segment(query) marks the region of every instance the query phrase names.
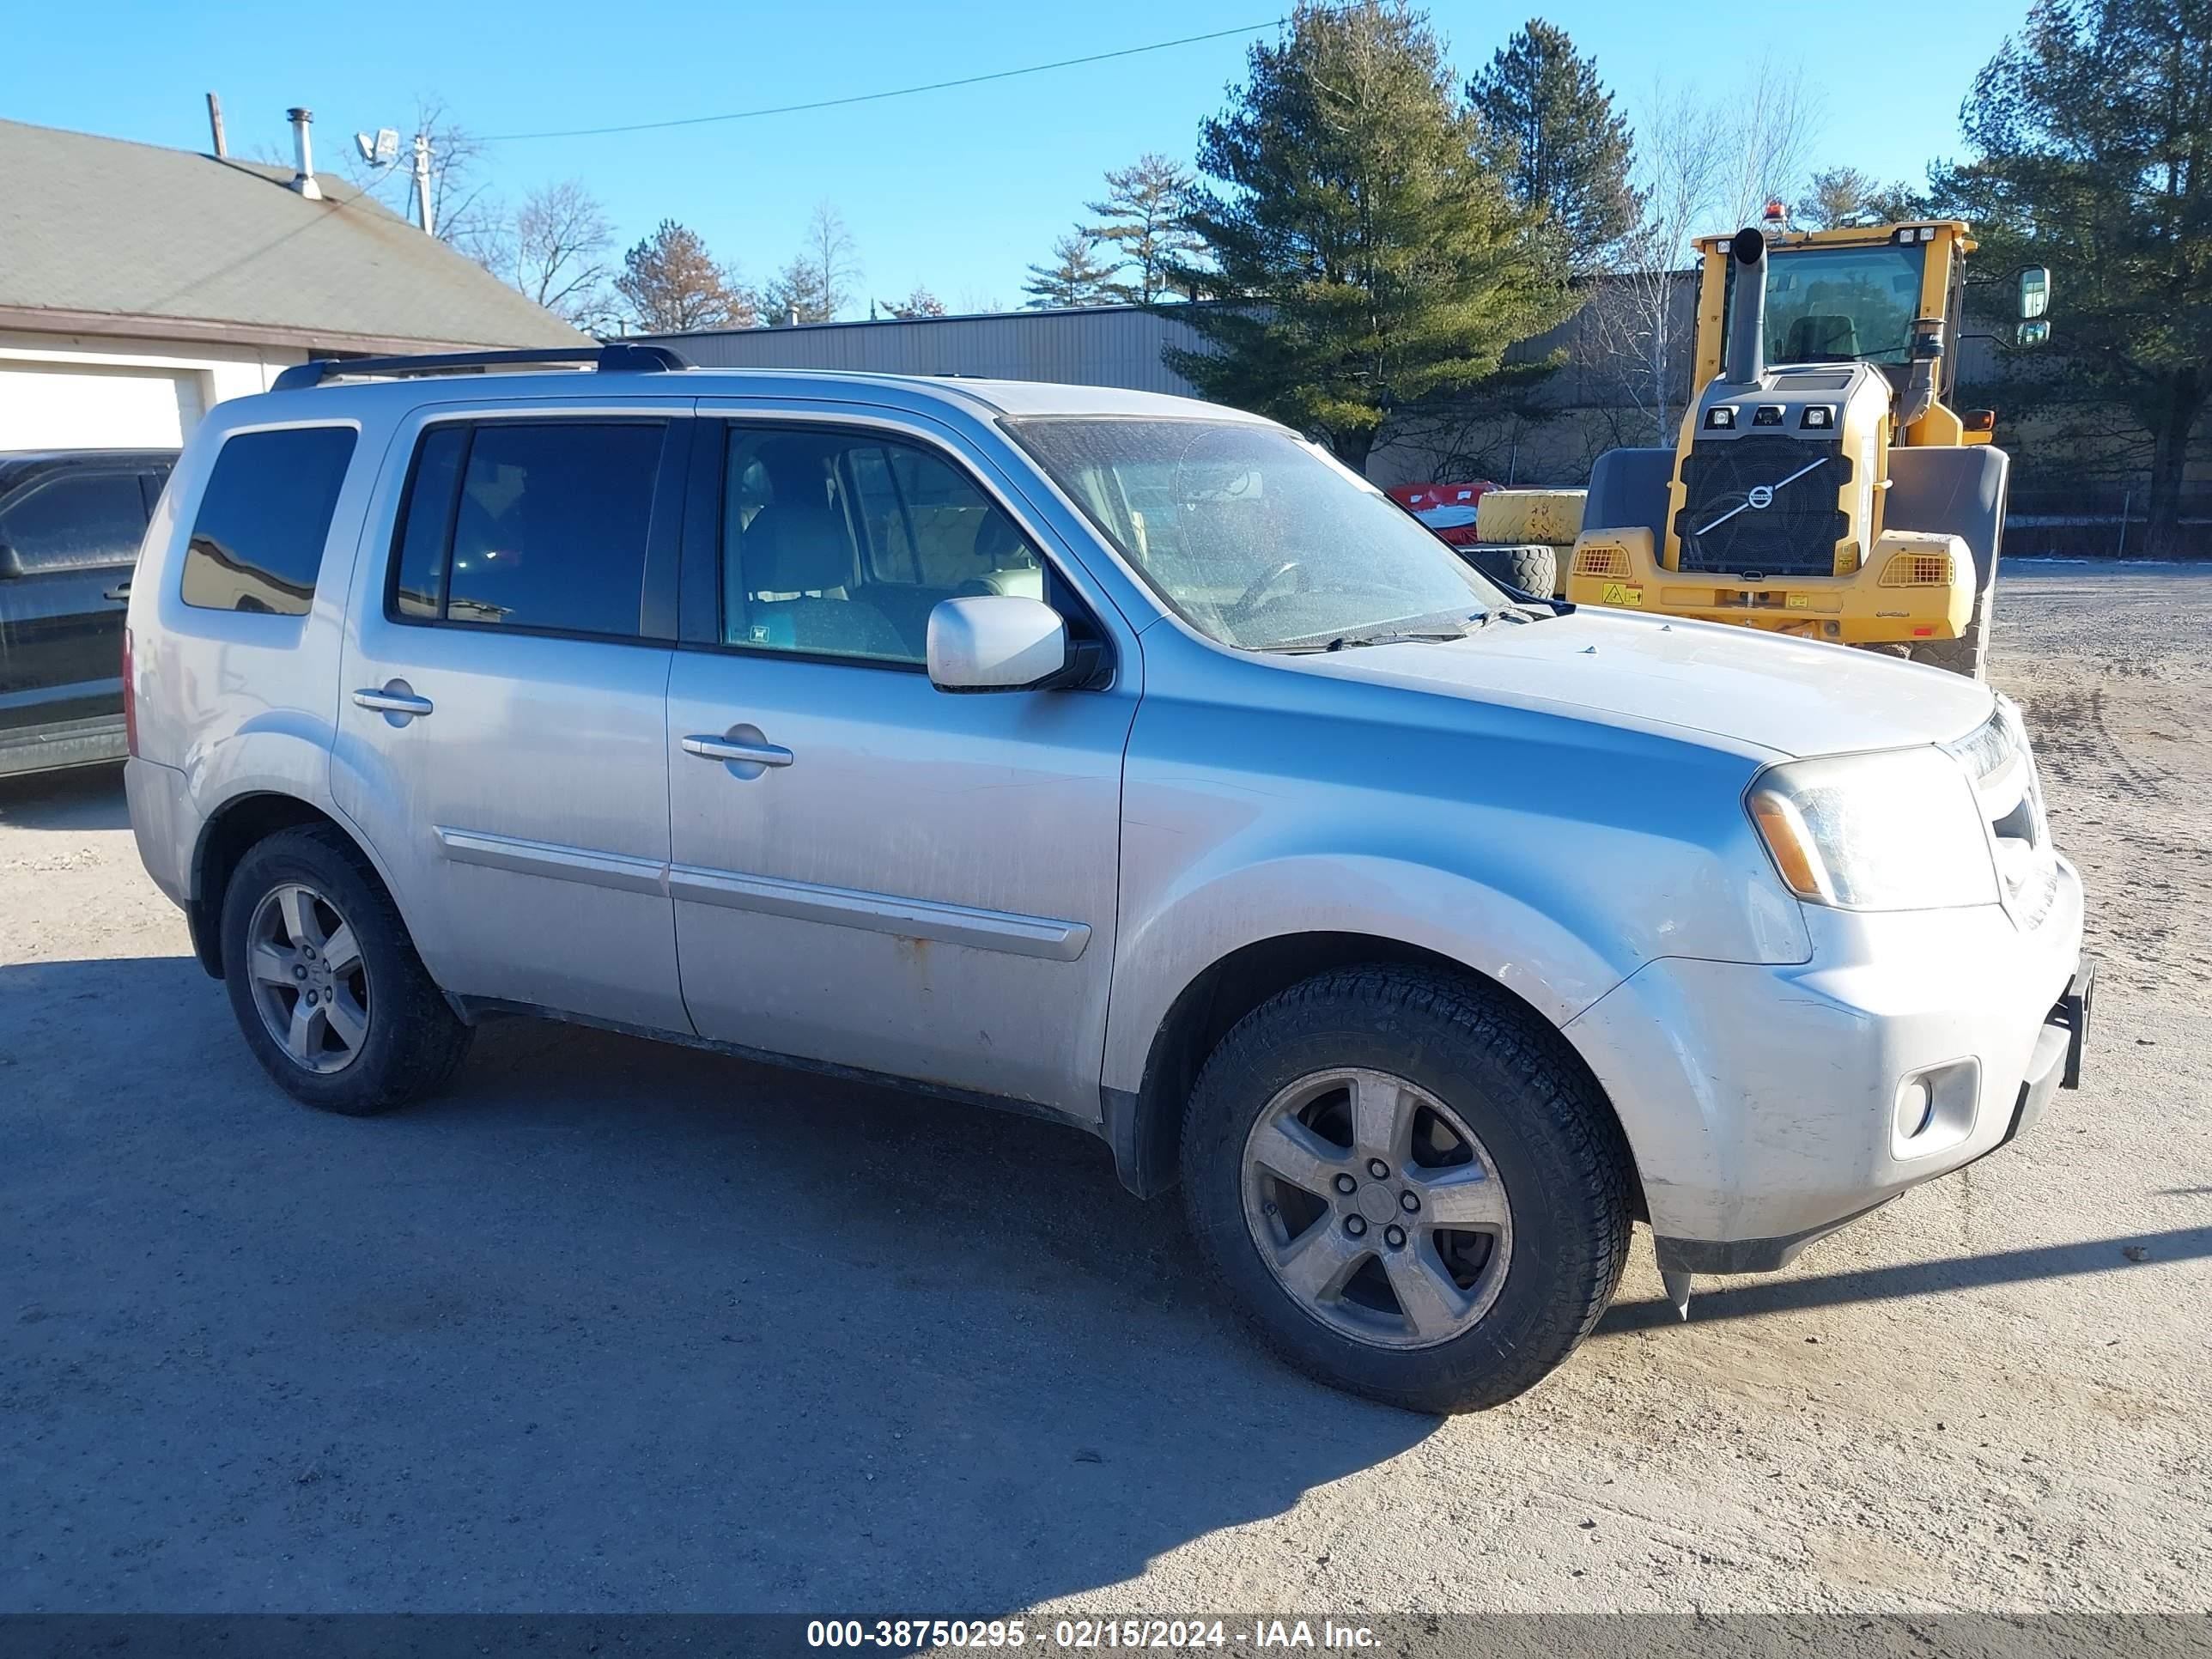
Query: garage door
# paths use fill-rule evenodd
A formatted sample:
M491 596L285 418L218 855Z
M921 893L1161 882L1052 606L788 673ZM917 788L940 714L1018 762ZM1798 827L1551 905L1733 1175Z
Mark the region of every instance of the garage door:
M200 377L195 373L12 363L0 363L0 450L178 447L204 413Z

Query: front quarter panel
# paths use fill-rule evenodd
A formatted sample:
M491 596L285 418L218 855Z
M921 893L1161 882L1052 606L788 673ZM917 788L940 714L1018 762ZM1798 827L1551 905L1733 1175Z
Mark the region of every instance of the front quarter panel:
M1802 962L1810 951L1800 908L1782 891L1740 805L1755 760L1674 737L1525 708L1299 672L1295 658L1255 661L1209 650L1164 627L1146 633L1148 696L1138 715L1125 773L1121 933L1103 1081L1109 1089L1138 1090L1154 1036L1182 989L1231 951L1273 938L1312 932L1364 933L1426 949L1497 980L1561 1027L1644 963L1667 955L1757 962Z

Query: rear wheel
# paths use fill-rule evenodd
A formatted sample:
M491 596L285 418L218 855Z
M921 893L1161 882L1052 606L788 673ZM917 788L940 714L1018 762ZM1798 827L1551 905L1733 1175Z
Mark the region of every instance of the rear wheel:
M356 1115L380 1112L416 1099L445 1082L465 1057L471 1035L428 976L391 899L349 842L335 829L304 828L283 832L255 846L240 862L224 896L221 936L226 985L240 1030L266 1071L297 1098L319 1108Z
M1630 1227L1626 1152L1606 1106L1526 1012L1481 985L1380 965L1327 974L1283 993L1240 1021L1210 1059L1191 1097L1183 1134L1187 1205L1200 1246L1247 1321L1289 1363L1334 1386L1409 1409L1449 1413L1501 1404L1535 1384L1577 1346L1609 1304L1622 1270Z

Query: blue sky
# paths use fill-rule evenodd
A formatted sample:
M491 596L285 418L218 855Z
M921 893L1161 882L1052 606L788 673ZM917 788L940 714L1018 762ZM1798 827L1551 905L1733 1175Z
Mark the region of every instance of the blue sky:
M955 7L856 0L764 6L661 0L632 9L568 0L452 0L441 7L131 3L62 5L4 0L0 116L194 149L208 147L203 94L221 93L234 153L289 151L283 111L298 102L315 110L319 165L331 170L355 130L406 125L418 94L436 94L465 125L484 135L657 120L874 91L1259 23L1284 9L1266 0L1127 0L1109 9L989 0ZM749 278L764 277L789 256L816 202L836 204L859 245L867 294L893 299L923 282L952 306L1019 302L1024 272L1073 221L1103 171L1153 149L1185 158L1243 64L1249 35L990 84L840 109L626 135L500 143L489 155L493 183L511 198L541 182L576 177L606 204L626 244L665 216L688 222ZM1725 101L1729 66L1771 62L1832 76L1812 152L1814 162L1917 179L1929 154L1957 150L1956 108L1974 73L2024 15L2027 0L1860 0L1814 22L1796 5L1565 0L1541 13L1568 29L1633 111L1660 82ZM1527 11L1443 0L1429 10L1462 75L1484 64Z

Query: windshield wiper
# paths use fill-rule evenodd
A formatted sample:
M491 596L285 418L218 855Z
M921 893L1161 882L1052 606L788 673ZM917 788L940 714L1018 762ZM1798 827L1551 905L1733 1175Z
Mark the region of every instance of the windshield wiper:
M1467 638L1471 628L1464 624L1448 629L1389 629L1364 634L1336 635L1324 641L1308 641L1258 647L1272 653L1286 654L1328 653L1358 647L1409 642L1447 642ZM1486 613L1468 620L1471 624L1486 618Z

